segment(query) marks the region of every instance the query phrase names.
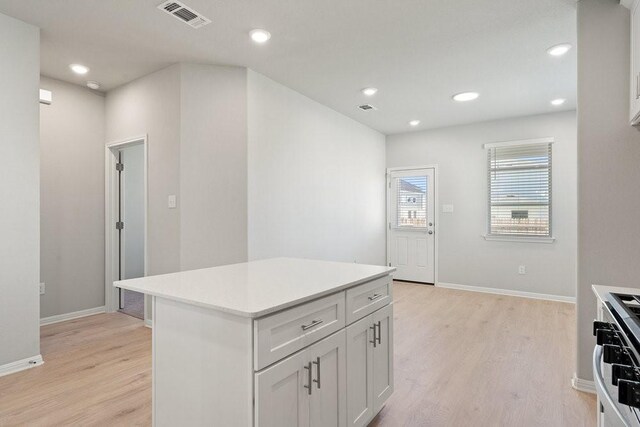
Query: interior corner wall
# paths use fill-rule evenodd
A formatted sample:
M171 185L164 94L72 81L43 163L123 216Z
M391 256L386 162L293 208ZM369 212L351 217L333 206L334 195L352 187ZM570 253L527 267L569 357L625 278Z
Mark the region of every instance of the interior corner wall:
M386 261L385 234L385 136L264 76L248 70L248 222L249 260L285 256L383 265Z
M180 65L176 64L136 80L130 83L108 92L106 96L106 142L111 143L147 135L148 151L148 200L147 247L148 274L153 275L179 271L180 267L180 119ZM178 209L168 209L167 199L169 195L178 195Z
M640 130L629 125L630 39L630 12L616 0L582 0L577 3L578 14L578 127L579 225L577 310L578 331L577 342L577 378L592 380L592 355L595 341L592 335L592 322L596 317L596 301L591 289L592 284L632 287L640 288L640 223L637 216L640 211Z
M2 177L0 181L0 194L5 205L0 212L0 222L3 232L0 248L0 366L16 362L39 355L39 262L40 253L39 218L39 92L40 52L39 29L23 22L0 14L0 95L0 138L3 156Z
M576 112L568 111L436 129L387 136L387 168L438 164L437 178L439 222L438 227L438 282L459 285L486 287L571 298L575 297L577 231ZM552 214L553 234L556 239L553 243L534 243L487 241L481 236L487 232L487 159L483 143L529 139L554 136L553 153L553 171ZM442 213L442 204L453 204L453 213ZM526 265L526 275L517 274L520 265Z
M243 262L247 260L247 68L192 64L181 64L181 120L180 143L180 270L187 270Z
M41 176L40 207L41 241L40 256L41 262L40 281L45 283L46 294L40 296L40 317L46 317L104 306L104 126L105 100L102 94L80 86L45 77L41 77L40 88L52 91L53 101L51 105L40 104L40 130Z

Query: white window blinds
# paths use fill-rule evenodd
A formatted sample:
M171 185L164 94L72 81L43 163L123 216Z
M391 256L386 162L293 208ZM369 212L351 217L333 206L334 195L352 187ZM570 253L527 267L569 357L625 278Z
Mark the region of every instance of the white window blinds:
M551 237L552 141L551 137L539 140L486 145L488 156L488 171L489 207L488 236L535 237Z

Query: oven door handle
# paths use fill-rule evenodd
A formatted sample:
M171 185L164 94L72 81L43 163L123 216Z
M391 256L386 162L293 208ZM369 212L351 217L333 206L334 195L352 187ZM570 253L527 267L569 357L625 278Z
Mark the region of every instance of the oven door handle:
M593 358L593 370L595 386L597 394L601 403L605 409L605 412L611 414L611 410L615 415L615 417L623 422L625 426L629 426L625 417L620 412L615 402L612 398L606 386L600 363L602 359L603 351L603 347L597 344L594 349Z

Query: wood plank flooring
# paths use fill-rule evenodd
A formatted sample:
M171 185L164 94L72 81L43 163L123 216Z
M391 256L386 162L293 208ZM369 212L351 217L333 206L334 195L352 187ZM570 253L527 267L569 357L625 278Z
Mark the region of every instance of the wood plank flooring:
M371 426L595 426L595 396L573 390L569 384L575 362L575 307L569 304L468 292L398 282L394 285L395 315L395 392ZM0 426L28 425L47 426L130 426L151 424L151 331L139 320L119 313L98 315L43 327L41 331L44 366L0 378Z

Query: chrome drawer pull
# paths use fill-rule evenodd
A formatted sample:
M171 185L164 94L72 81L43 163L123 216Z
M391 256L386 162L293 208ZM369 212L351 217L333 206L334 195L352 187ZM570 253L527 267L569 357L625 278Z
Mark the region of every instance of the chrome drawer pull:
M372 296L371 296L367 298L371 301L373 301L384 296L384 294L377 294L377 293Z
M302 330L307 330L324 322L322 321L324 320L319 319L311 322L310 324L301 326Z
M308 373L308 385L303 385L305 386L303 387L308 389L308 394L311 395L312 393L312 364L310 361L308 364L304 366L304 369L307 369Z
M374 323L372 327L369 328L373 330L373 340L368 342L373 343L374 348L378 347L377 346L377 342L376 331L377 330L376 323Z
M317 388L319 389L321 388L321 384L320 361L320 357L318 357L317 356L316 361L311 362L316 365L317 365L317 379L312 381L315 382L317 384Z

